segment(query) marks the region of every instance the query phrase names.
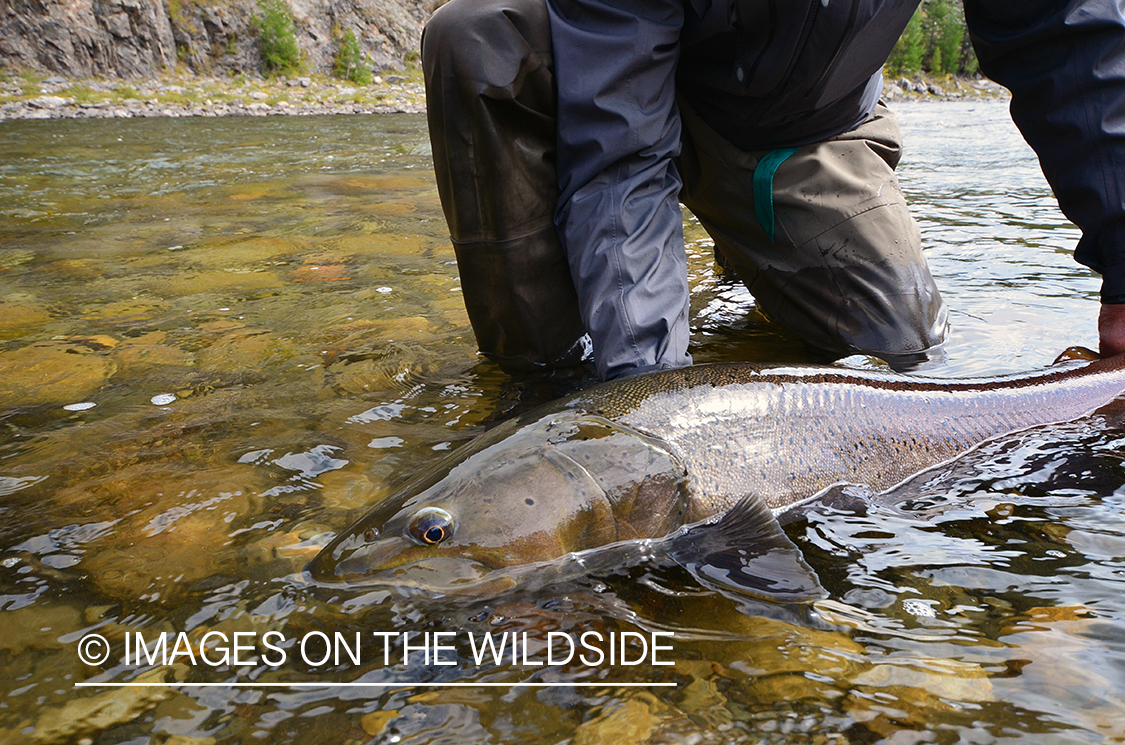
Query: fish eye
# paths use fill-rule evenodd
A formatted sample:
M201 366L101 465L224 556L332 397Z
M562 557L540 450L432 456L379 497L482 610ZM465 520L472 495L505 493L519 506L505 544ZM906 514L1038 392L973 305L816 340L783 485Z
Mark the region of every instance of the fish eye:
M454 528L452 516L444 510L436 507L426 507L419 511L410 523L409 530L411 537L420 543L428 545L436 545L449 538L453 533Z
M378 535L378 531L373 528L369 528L364 532L363 537L364 541L368 543L373 542Z

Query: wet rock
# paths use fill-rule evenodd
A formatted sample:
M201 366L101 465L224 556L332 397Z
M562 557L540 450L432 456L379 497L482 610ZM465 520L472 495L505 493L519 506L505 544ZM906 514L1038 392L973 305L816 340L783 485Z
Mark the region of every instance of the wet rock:
M178 273L172 279L152 277L152 289L175 295L184 295L205 294L213 296L217 294L228 294L232 296L231 303L237 298L262 290L275 289L284 286L285 282L273 272L265 271L208 271L196 272L186 271Z
M152 298L133 298L128 300L116 301L86 308L83 313L84 319L101 319L116 322L126 322L151 319L159 313L167 310L169 305L165 300Z
M598 716L582 724L576 729L572 742L576 745L593 745L601 743L637 743L646 741L659 726L662 720L652 713L649 705L638 698L608 704Z
M424 257L427 251L433 247L433 241L424 236L414 235L399 235L387 233L371 233L342 236L333 241L333 247L366 261L375 260L385 257Z
M196 356L197 365L202 369L229 372L258 372L265 366L283 362L299 355L300 351L291 341L282 339L260 330L243 329L222 338L213 344L199 351Z
M183 735L173 735L163 741L162 745L214 745L218 741L213 737L206 737L200 738Z
M321 545L304 541L292 533L270 532L258 540L247 543L243 549L246 563L249 566L280 562L288 563L290 571L299 572L304 565L316 556ZM327 532L327 527L319 532Z
M0 353L0 408L48 404L63 404L84 400L99 389L116 370L116 364L110 359L81 344L72 344L61 340L33 344L13 351Z
M919 699L924 695L917 692L926 691L931 695L947 701L980 702L992 700L992 686L987 673L978 665L934 658L917 660L912 664L877 665L851 679L854 685L883 690L895 689L900 700Z
M77 742L81 737L93 735L113 726L130 722L176 693L172 689L156 687L131 687L115 689L90 696L74 699L61 708L44 708L35 729L26 741L35 745L52 745ZM160 668L143 673L136 678L135 682L168 682L170 669ZM183 669L176 669L178 673L182 677Z
M342 264L318 264L299 267L291 272L289 276L293 282L318 282L351 280L346 266Z
M13 656L23 655L29 650L56 650L65 648L58 638L82 626L80 612L74 608L62 605L40 603L13 610L6 610L0 617L0 649L6 650Z
M376 391L396 390L420 376L424 376L432 364L434 353L425 345L371 342L368 347L341 351L336 362L327 367L332 387L339 393L353 395Z
M191 367L195 359L191 354L181 349L157 343L140 343L135 340L121 345L114 357L118 362L124 374L133 373L139 370L164 367Z
M379 711L373 712L362 717L361 722L362 729L369 735L374 737L380 735L385 729L388 723L400 716L399 710L390 710L388 711Z
M108 335L100 334L94 334L90 335L71 335L55 337L55 341L61 341L70 344L83 346L95 351L107 351L115 349L119 345L120 341Z
M404 318L355 322L346 326L348 330L360 332L367 343L376 343L391 344L397 342L409 342L421 344L431 343L439 337L432 319L420 316Z
M112 597L172 606L183 601L183 595L191 584L229 569L223 562L234 560L233 552L226 548L231 544L230 525L222 520L223 515L242 514L246 511L246 498L234 493L196 490L157 496L159 501L133 516L112 536L98 542L98 550L86 553L80 566L88 573L98 590ZM134 493L144 493L144 482L138 481L132 485ZM133 478L137 477L142 469L134 469Z
M40 304L32 302L11 302L0 299L0 339L15 339L40 328L51 320L51 315Z
M220 319L222 320L210 321L200 324L199 329L208 333L217 335L224 334L240 329L245 328L246 324L240 321L231 319Z

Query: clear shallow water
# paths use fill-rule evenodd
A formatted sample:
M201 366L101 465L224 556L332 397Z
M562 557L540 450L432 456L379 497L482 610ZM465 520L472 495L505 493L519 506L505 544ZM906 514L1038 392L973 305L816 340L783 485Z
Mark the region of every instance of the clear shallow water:
M298 573L320 544L409 477L493 423L589 381L513 380L476 358L433 181L420 116L0 123L0 666L0 741L147 743L292 741L393 742L872 742L1092 742L1125 738L1125 530L1120 422L1095 419L1010 437L904 488L905 507L872 506L864 515L820 509L787 529L830 592L811 619L795 609L738 604L704 591L678 572L635 569L470 603L305 586ZM1065 345L1096 343L1097 280L1069 257L1078 232L1061 217L1032 155L1009 124L1004 103L899 104L908 150L899 171L954 323L945 361L924 372L939 378L1044 368ZM801 345L756 317L744 289L714 272L704 234L688 219L696 360L805 360ZM528 632L533 662L548 631L589 632L675 631L671 666L476 664L468 634ZM330 687L75 688L83 682L234 682L599 682L603 687ZM285 640L286 660L259 644L256 663L211 665L182 653L200 640L270 632ZM458 664L437 666L392 644L389 666L374 632L451 633ZM361 662L302 660L298 641L313 633L306 657L319 657L316 632L365 640ZM170 666L124 660L126 638L136 633L185 645ZM90 667L78 659L80 638L102 633L111 647L110 660ZM675 687L624 687L629 683L676 683Z

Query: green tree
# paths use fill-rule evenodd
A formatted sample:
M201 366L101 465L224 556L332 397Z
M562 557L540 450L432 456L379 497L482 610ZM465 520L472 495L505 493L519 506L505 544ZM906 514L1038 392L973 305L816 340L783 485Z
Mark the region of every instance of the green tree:
M261 14L254 20L258 31L261 58L264 70L267 75L285 75L299 72L301 68L301 57L292 18L283 0L257 0Z
M372 70L366 55L361 50L356 37L353 31L349 29L344 35L334 60L333 69L334 75L360 85L369 85L372 81Z
M896 44L887 62L888 72L893 75L914 75L921 71L926 47L926 40L923 28L923 11L920 6L915 12Z
M944 74L945 64L943 58L941 47L935 45L931 49L931 51L927 66L931 74L938 75Z
M888 59L885 70L891 75L914 75L923 70L935 75L972 74L978 70L977 60L967 36L963 12L957 0L925 0L915 12Z
M960 7L949 0L930 0L926 7L932 22L931 30L930 63L929 68L932 73L939 75L953 74L961 72L961 54L965 31L964 19L961 14Z

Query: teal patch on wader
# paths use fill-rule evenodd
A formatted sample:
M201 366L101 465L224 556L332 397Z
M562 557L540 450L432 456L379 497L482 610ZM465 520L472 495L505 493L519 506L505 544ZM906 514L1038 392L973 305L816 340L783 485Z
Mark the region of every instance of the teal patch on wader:
M755 213L757 220L765 232L771 244L774 242L775 224L773 197L773 182L775 174L782 163L797 151L796 147L770 150L758 163L753 176L753 193Z

